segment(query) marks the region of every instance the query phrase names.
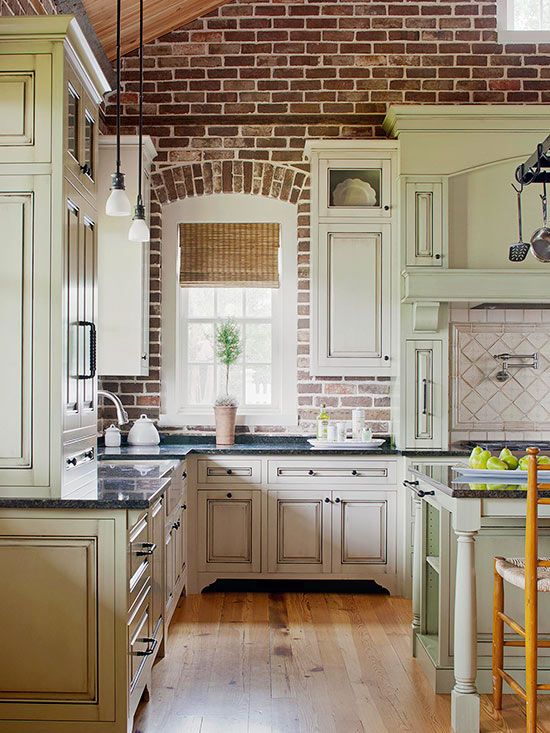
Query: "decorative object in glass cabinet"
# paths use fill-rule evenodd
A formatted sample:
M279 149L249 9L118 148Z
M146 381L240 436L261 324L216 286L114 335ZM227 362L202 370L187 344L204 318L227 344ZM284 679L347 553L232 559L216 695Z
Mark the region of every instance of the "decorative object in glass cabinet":
M375 208L381 205L382 170L377 168L351 169L330 168L328 178L329 193L328 198L330 207L346 207Z

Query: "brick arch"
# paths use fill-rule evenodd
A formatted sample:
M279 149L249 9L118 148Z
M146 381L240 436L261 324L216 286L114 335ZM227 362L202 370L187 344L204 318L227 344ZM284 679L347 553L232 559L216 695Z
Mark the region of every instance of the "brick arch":
M266 196L293 203L298 203L308 182L308 175L293 167L264 161L214 160L188 164L160 170L152 176L152 185L157 201L162 204L190 197L220 193L242 193Z

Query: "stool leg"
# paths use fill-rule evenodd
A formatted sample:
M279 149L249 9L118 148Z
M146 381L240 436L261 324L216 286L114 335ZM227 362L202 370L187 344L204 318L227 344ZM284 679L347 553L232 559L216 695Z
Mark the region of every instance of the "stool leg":
M536 586L535 591L527 595L528 601L526 608L525 628L526 634L526 641L525 645L526 655L526 733L536 733L537 725L537 676L538 659L537 636L538 632Z
M502 710L502 693L503 681L497 669L503 669L504 644L504 623L497 614L504 611L504 594L503 579L496 571L496 559L495 559L494 582L493 607L493 639L492 662L493 705L496 710Z

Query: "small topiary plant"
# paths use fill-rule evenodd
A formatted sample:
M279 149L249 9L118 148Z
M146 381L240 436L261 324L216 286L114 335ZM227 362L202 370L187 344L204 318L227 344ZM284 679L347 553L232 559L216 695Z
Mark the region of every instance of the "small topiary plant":
M225 406L230 407L237 406L238 402L236 397L229 395L229 379L231 366L235 364L242 352L241 334L238 326L232 319L228 319L216 327L216 352L218 360L225 366L225 393L218 396L215 402L215 406Z

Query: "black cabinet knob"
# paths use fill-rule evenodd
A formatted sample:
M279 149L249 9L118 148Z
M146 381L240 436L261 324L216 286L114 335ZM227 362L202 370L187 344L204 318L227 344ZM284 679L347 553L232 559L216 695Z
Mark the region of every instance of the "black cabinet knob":
M231 469L227 469L226 474L228 475L232 475L232 473L233 473Z
M330 503L331 501L329 497L327 497L324 499L325 503Z
M311 468L308 472L309 477L310 476L314 476L315 474L315 473Z
M385 211L388 211L390 209L389 205L386 205L383 207Z
M435 253L434 258L437 260L441 259L441 255L440 254L436 254Z
M186 504L182 504L184 505L181 505L182 510L186 510L187 509L187 505Z
M358 471L354 469L354 470L351 471L352 476L356 476L358 475Z
M182 478L185 479L187 478L187 473L185 470L182 474Z
M335 501L335 503L341 503L341 499L340 498L336 498Z
M227 496L228 499L231 499L232 497L232 493L230 492L228 492L226 496Z
M384 358L385 361L389 361L390 359L391 358L387 355L385 355Z

